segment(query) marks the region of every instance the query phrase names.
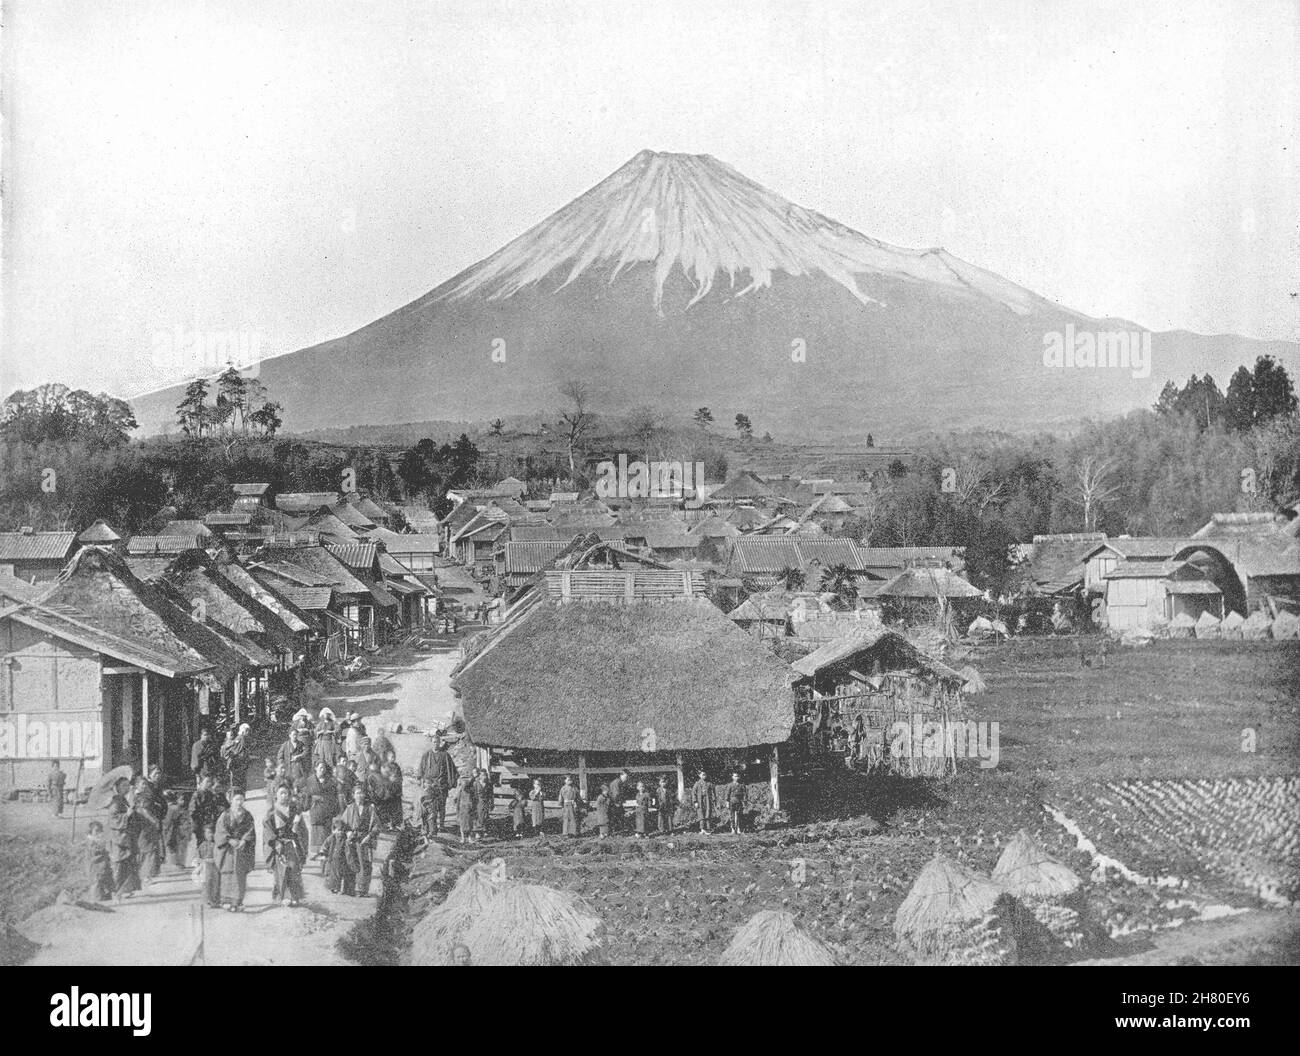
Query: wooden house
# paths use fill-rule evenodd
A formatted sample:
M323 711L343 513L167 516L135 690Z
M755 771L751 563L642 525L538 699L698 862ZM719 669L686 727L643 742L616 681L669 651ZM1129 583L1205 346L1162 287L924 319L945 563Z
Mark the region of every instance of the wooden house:
M1205 611L1220 619L1225 615L1223 593L1202 568L1192 562L1173 560L1160 562L1122 560L1106 576L1105 610L1106 624L1112 630L1148 629L1160 621L1169 621L1180 615L1188 615L1195 621Z
M15 532L0 532L0 570L28 582L47 582L56 578L66 565L76 545L76 534L69 531L37 531L28 525Z

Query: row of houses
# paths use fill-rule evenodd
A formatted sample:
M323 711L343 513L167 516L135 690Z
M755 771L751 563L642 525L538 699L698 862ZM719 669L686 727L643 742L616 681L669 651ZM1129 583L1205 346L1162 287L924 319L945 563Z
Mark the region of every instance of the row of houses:
M434 560L437 540L389 528L394 512L331 493L277 496L273 505L263 484L236 484L230 507L197 520L161 519L153 531L124 539L102 520L79 532L0 532L0 787L39 787L51 759L77 760L83 785L113 766L160 764L171 775L187 774L189 747L200 727L260 719L276 698L293 699L309 666L344 661L420 626L438 612L441 594Z
M1049 597L1082 599L1100 625L1115 631L1146 630L1182 617L1195 621L1206 613L1218 619L1234 612L1245 618L1258 611L1275 616L1281 611L1300 611L1300 519L1292 511L1215 514L1203 527L1185 537L1109 537L1100 533L1037 536L1024 551L1027 578L1037 592Z

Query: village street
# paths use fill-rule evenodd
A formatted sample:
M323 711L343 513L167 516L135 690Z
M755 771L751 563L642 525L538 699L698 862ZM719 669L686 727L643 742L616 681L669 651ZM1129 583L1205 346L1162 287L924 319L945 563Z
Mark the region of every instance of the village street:
M304 872L305 904L293 909L271 905L272 875L262 865L262 818L267 808L260 766L250 768L248 806L257 822L258 867L250 874L244 912L239 914L204 909L188 868L166 867L148 890L100 913L73 905L57 905L38 911L20 931L43 948L28 963L45 965L278 964L306 965L350 963L336 950L336 941L356 922L374 913L379 884L377 877L370 898L359 899L330 894L324 885L318 862L309 862ZM428 741L425 731L450 721L455 702L447 680L457 654L452 650L432 654L404 653L380 659L368 675L351 683L329 688L316 706L328 706L339 716L355 710L372 733L396 725L416 727L419 733L388 733L408 779L403 790L408 804L419 795L412 776ZM70 808L61 822L50 819L48 806L4 804L4 831L64 828L71 832ZM77 822L79 838L88 820L103 813L80 811Z

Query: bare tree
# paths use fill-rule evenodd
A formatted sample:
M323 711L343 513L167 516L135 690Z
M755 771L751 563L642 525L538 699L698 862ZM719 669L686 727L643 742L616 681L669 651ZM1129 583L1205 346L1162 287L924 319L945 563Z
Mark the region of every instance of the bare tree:
M1115 465L1112 459L1085 456L1075 468L1068 494L1069 499L1082 510L1085 531L1094 531L1098 507L1119 493L1119 487L1113 480Z
M981 515L990 504L997 500L1005 492L1005 482L995 482L988 477L975 461L963 458L956 467L955 497L960 505L974 507Z
M561 430L566 440L571 474L576 474L576 462L575 453L593 424L593 415L587 408L590 397L590 387L584 382L577 379L571 379L564 382L559 389L560 394L570 400L572 404L571 409L562 413L560 417Z

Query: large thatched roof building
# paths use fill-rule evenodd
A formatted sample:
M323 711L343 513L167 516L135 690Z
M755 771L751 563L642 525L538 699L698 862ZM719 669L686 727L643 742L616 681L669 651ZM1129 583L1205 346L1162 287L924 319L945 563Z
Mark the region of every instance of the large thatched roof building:
M510 750L522 771L534 775L609 773L625 767L639 773L682 771L687 755L739 753L780 745L789 738L794 721L793 671L699 594L699 581L689 572L651 569L549 571L533 601L516 609L453 674L453 686L462 698L467 728L478 746Z

